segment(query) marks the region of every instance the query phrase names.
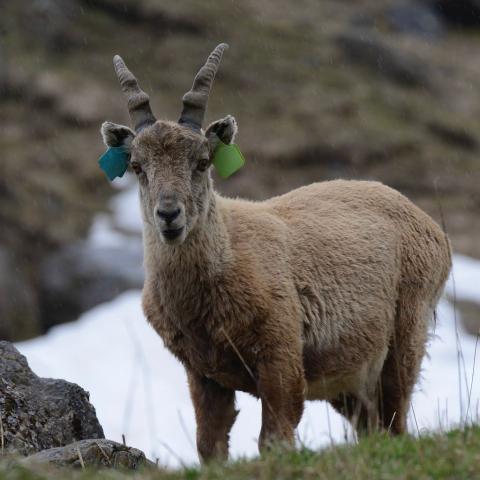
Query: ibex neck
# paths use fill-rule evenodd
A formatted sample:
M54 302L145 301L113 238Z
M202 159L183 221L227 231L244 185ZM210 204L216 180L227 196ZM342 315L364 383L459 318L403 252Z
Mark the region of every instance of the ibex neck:
M167 245L162 242L154 228L150 225L145 225L144 234L145 266L147 277L165 277L166 280L175 278L182 282L193 281L204 281L218 275L224 267L230 256L230 246L228 233L217 203L217 195L212 191L210 195L208 210L189 234L183 244L176 246Z

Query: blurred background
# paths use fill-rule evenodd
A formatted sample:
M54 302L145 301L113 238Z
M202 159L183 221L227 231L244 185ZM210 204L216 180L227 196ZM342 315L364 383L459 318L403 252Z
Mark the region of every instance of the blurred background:
M44 335L52 326L74 321L95 306L113 300L122 292L142 287L140 222L134 183L129 176L111 186L97 166L97 159L104 150L98 128L104 120L129 124L126 105L112 68L112 55L120 53L151 98L152 107L158 118L178 119L182 94L190 88L195 73L216 44L225 41L231 45L224 57L210 99L207 122L232 113L239 123L239 143L248 165L228 180L216 180L217 191L259 200L311 182L336 178L375 179L401 191L446 227L455 251L470 258L470 268L480 256L480 2L476 0L263 0L225 1L161 0L0 0L0 340L21 341ZM468 276L469 295L459 295L456 304L465 332L476 335L480 326L480 297L477 276Z
M0 2L0 141L2 157L0 175L0 339L19 340L38 335L54 324L72 320L83 310L139 283L137 272L130 279L127 271L97 272L89 256L96 255L79 242L86 237L96 213L106 211L113 191L95 162L104 149L98 130L103 119L129 124L126 105L112 68L112 55L120 52L150 96L155 113L161 118L178 119L182 96L189 88L197 70L215 44L226 40L231 46L222 63L209 104L208 121L231 113L239 120L239 143L250 163L230 180L216 182L217 190L258 200L310 182L340 177L376 179L402 191L440 222L441 210L455 250L480 259L480 2L473 0L378 1L374 0L275 1L271 0L237 2L126 0L22 0ZM110 255L115 265L119 257Z

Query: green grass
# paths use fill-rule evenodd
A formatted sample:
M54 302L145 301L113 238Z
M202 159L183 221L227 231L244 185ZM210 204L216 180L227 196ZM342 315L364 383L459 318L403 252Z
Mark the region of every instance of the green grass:
M455 430L448 433L429 434L416 439L411 437L391 438L380 435L369 437L354 445L335 446L319 452L307 450L293 451L274 451L253 460L242 460L225 464L212 464L199 468L191 468L174 471L146 471L134 473L102 470L86 472L66 470L29 470L14 463L0 462L0 479L33 480L73 478L84 479L98 478L105 479L213 480L260 479L264 480L311 479L333 479L337 480L378 479L473 479L480 478L480 427L471 427L464 430Z

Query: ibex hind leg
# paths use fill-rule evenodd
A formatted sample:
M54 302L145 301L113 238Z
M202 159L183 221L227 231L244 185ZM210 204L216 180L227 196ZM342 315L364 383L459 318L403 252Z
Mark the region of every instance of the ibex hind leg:
M378 411L375 402L369 401L365 399L360 399L357 395L346 393L330 401L331 405L348 420L357 433L359 437L364 436L378 430L379 425L378 420Z
M396 311L395 329L384 365L382 370L379 388L379 410L382 427L395 435L402 434L407 431L407 416L414 386L417 381L425 352L428 335L429 322L431 318L432 310L424 295L412 288L403 288L400 293Z

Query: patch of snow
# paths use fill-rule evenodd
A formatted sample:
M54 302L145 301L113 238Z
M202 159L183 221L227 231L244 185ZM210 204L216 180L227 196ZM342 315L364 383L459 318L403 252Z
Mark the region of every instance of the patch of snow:
M111 186L119 191L110 201L109 207L110 213L98 214L94 220L89 233L88 241L92 244L98 247L118 247L124 245L130 241L133 237L141 237L142 231L142 216L140 206L138 189L135 178L128 174L123 177L115 179Z
M409 418L409 430L413 433L417 433L417 423L419 430L448 429L465 421L468 416L468 421L479 421L478 410L480 398L480 380L478 364L480 360L480 345L476 345L476 338L464 332L460 324L460 315L447 300L441 299L436 311L436 320L432 333L432 338L427 350L428 354L424 360L422 366L421 379L417 385Z
M114 229L111 216L106 214L98 214L96 217L90 229L88 241L92 246L104 248L113 248L122 247L128 240L124 234Z
M143 226L139 198L138 188L136 184L131 187L124 190L121 193L114 196L111 202L111 207L113 211L115 225L122 230L133 233L141 234Z

